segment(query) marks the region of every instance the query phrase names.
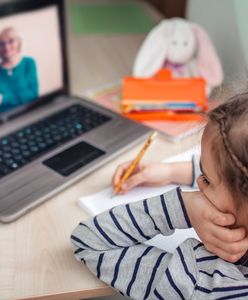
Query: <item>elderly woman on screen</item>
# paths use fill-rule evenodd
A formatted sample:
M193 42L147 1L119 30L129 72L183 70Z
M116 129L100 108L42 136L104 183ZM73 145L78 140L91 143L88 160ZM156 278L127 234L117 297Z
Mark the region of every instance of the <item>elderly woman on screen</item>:
M4 112L30 102L38 97L38 83L36 63L33 58L24 56L21 55L22 40L16 29L9 27L0 31L0 112Z

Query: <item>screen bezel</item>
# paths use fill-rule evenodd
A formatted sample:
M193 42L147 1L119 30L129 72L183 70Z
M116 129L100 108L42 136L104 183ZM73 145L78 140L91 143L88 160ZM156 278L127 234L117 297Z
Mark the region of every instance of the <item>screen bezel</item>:
M12 0L12 1L5 3L0 4L0 18L27 12L32 11L38 10L55 4L58 9L59 25L61 47L62 67L62 76L63 84L62 88L53 91L43 96L38 97L38 99L33 102L13 109L9 111L0 113L0 121L5 122L11 118L26 112L39 106L46 103L50 102L59 95L64 94L68 94L68 88L69 84L68 79L68 71L66 49L66 42L65 29L66 25L65 20L65 13L64 9L63 0Z

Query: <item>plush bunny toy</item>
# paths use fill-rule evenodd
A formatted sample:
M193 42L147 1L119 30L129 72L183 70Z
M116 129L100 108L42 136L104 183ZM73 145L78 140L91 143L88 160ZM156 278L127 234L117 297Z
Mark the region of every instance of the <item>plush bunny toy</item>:
M150 77L156 74L161 69L166 68L171 70L174 77L202 77L206 80L207 94L209 94L212 88L221 84L223 80L223 74L220 62L216 52L207 34L200 26L180 18L174 18L161 21L148 35L144 41L135 59L133 74L136 77Z

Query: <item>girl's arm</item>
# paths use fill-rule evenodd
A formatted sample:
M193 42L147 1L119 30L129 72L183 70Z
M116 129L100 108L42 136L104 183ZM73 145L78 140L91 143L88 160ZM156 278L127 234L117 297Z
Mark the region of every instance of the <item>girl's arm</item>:
M88 268L100 279L133 299L156 298L160 293L164 294L170 292L173 294L178 288L186 299L190 298L194 289L194 283L188 277L184 269L184 261L186 260L190 271L196 279L197 273L195 263L190 250L185 246L180 247L174 255L166 252L154 247L143 244L143 242L150 239L160 233L164 235L169 235L173 233L175 228L187 228L191 226L185 209L179 188L162 195L145 200L116 207L99 215L84 223L80 223L73 232L71 236L71 240L74 246L74 251L76 258L80 261L85 262ZM193 244L200 243L194 239Z
M209 293L212 299L221 299L227 296L232 299L241 294L248 296L248 287L247 280L238 265L231 264L224 261L206 250L202 243L194 239L189 239L182 243L173 254L142 243L160 233L167 235L172 234L175 228L186 228L190 226L189 218L186 212L183 200L187 202L185 194L181 195L179 188L163 195L126 205L119 206L103 213L84 223L80 223L72 233L71 240L74 246L74 252L77 259L85 264L97 277L122 293L134 299L209 299ZM196 193L199 202L207 201L200 193ZM191 205L189 200L187 207Z

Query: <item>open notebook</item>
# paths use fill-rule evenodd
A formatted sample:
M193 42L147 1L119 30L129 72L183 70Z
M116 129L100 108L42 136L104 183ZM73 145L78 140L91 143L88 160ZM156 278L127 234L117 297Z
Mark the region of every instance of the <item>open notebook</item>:
M109 187L101 191L94 194L88 195L80 198L78 203L81 208L91 216L93 216L113 207L117 205L124 204L144 199L158 195L170 190L176 186L174 185L166 185L168 186L156 187L139 187L135 188L125 195L117 196L111 198L112 191L112 187ZM199 238L196 233L193 229L186 229L182 230L175 230L174 234L170 236L165 236L159 235L152 239L147 242L147 244L154 245L160 248L170 252L174 252L175 248L186 239L192 237L200 239ZM191 160L193 154L200 154L200 147L198 146L171 158L164 160L166 162L183 161L187 161ZM181 187L184 191L193 189L189 187L183 186Z

